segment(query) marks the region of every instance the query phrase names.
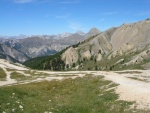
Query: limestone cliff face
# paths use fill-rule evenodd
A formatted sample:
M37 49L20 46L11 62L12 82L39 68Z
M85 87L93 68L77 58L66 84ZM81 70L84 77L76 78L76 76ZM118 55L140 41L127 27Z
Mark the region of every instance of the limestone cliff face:
M62 55L62 59L65 63L67 65L72 66L72 64L77 62L78 60L78 53L76 49L72 47L71 47L65 51Z

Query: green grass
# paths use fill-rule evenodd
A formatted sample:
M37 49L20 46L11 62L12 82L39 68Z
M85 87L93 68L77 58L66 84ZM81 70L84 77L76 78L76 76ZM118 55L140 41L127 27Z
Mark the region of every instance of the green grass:
M45 77L50 75L46 73L43 73L39 72L41 73L34 71L29 70L27 71L21 71L25 74L20 73L15 71L11 72L11 79L17 79L15 80L19 81L28 80L26 81L30 80L34 80L38 78L45 78ZM25 76L24 74L31 75L29 76Z
M33 76L35 75L35 71L28 70L24 71L25 74L29 74Z
M21 80L25 80L26 78L27 77L22 74L17 72L12 72L11 75L11 79Z
M5 71L1 68L0 69L0 80L3 79L5 79L7 75L6 75Z
M64 74L66 75L62 74L58 74L54 76L61 77L71 77L76 76L78 75L72 74Z
M45 81L37 83L33 83L21 85L0 87L0 112L6 111L4 112L11 113L13 109L15 113L44 113L45 111L55 113L132 113L133 110L129 108L132 103L131 102L121 101L118 100L118 95L116 94L115 93L113 89L111 90L106 90L110 88L116 86L118 86L110 81L103 80L103 77L98 77L86 76L82 78L72 79L67 79L60 81L50 81L52 82ZM23 106L23 109L19 108L19 105ZM140 109L139 113L141 113ZM144 113L143 110L142 113ZM138 113L137 111L135 112Z
M7 71L18 71L16 69L6 68Z
M28 74L32 76L33 77L44 77L49 76L49 74L40 72L37 72L33 70L28 70L23 72L26 74Z

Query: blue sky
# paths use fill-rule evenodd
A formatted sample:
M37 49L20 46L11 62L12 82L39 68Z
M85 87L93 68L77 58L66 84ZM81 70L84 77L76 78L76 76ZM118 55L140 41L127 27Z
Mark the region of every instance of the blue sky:
M89 31L91 28L95 27L103 31L109 28L114 26L118 26L124 23L137 22L135 21L143 20L149 18L150 18L150 1L148 0L0 0L0 35L10 36L14 36L22 34L27 35L35 35L56 34L65 32L69 32L73 33L79 30L81 30L85 32Z

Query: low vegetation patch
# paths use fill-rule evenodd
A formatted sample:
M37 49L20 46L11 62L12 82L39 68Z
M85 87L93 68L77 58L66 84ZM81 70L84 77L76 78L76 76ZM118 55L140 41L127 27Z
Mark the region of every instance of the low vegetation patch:
M16 69L6 68L7 71L16 71Z
M25 74L27 74L34 75L35 71L29 70L25 71L24 70Z
M118 100L118 96L119 95L115 94L114 89L108 90L109 89L113 87L118 86L110 81L107 81L102 78L104 77L98 77L86 76L82 78L71 79L67 79L60 81L53 80L52 82L45 81L37 83L33 83L21 85L11 86L0 87L0 112L4 112L9 113L13 112L18 113L42 113L46 112L59 113L130 113L134 112L138 113L135 109L133 110L130 108L131 102L122 101Z
M17 72L12 72L11 75L11 79L22 80L23 80L27 77L22 74Z
M5 72L1 67L0 69L0 79L2 79L7 78L5 77L7 76Z
M126 71L124 72L117 72L115 73L122 74L141 74L143 72L137 71Z
M128 78L140 81L147 82L149 81L147 79L143 79L136 77L128 77Z
M142 79L135 77L128 77L128 78L136 80L143 81Z

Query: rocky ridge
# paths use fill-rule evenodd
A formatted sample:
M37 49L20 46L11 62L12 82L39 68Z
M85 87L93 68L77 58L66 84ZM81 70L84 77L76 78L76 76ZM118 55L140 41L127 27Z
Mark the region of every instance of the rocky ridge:
M67 49L59 55L59 60L61 56L62 61L65 63L65 68L66 70L71 69L76 70L76 69L81 70L111 70L132 69L136 69L134 68L143 69L148 69L146 68L150 66L147 66L150 61L150 19L145 20L137 22L136 23L124 24L118 27L114 27L107 30L103 32L99 32L93 36L90 36L89 38L82 42ZM50 65L53 60L58 58L52 58L48 61L46 60L42 63ZM46 65L43 65L43 69L45 69ZM61 70L62 68L60 65L59 69ZM96 30L94 29L94 31L98 31ZM93 30L91 31L91 35ZM26 65L29 66L31 65Z
M1 37L0 39L0 43L2 46L2 50L4 50L0 53L4 55L0 57L11 61L19 62L23 62L30 59L35 57L46 56L55 54L63 49L67 47L78 43L86 39L87 37L85 36L88 36L84 33L80 31L79 31L75 33L74 34L65 32L66 33L55 35L45 35L39 36L41 35L35 35L27 37L21 35L21 37L26 37L24 38L17 38L19 37L11 38ZM94 34L94 29L92 33L93 34L88 33L88 35L94 35L97 34L98 30L97 32L96 30ZM10 57L14 59L12 60L10 60Z

